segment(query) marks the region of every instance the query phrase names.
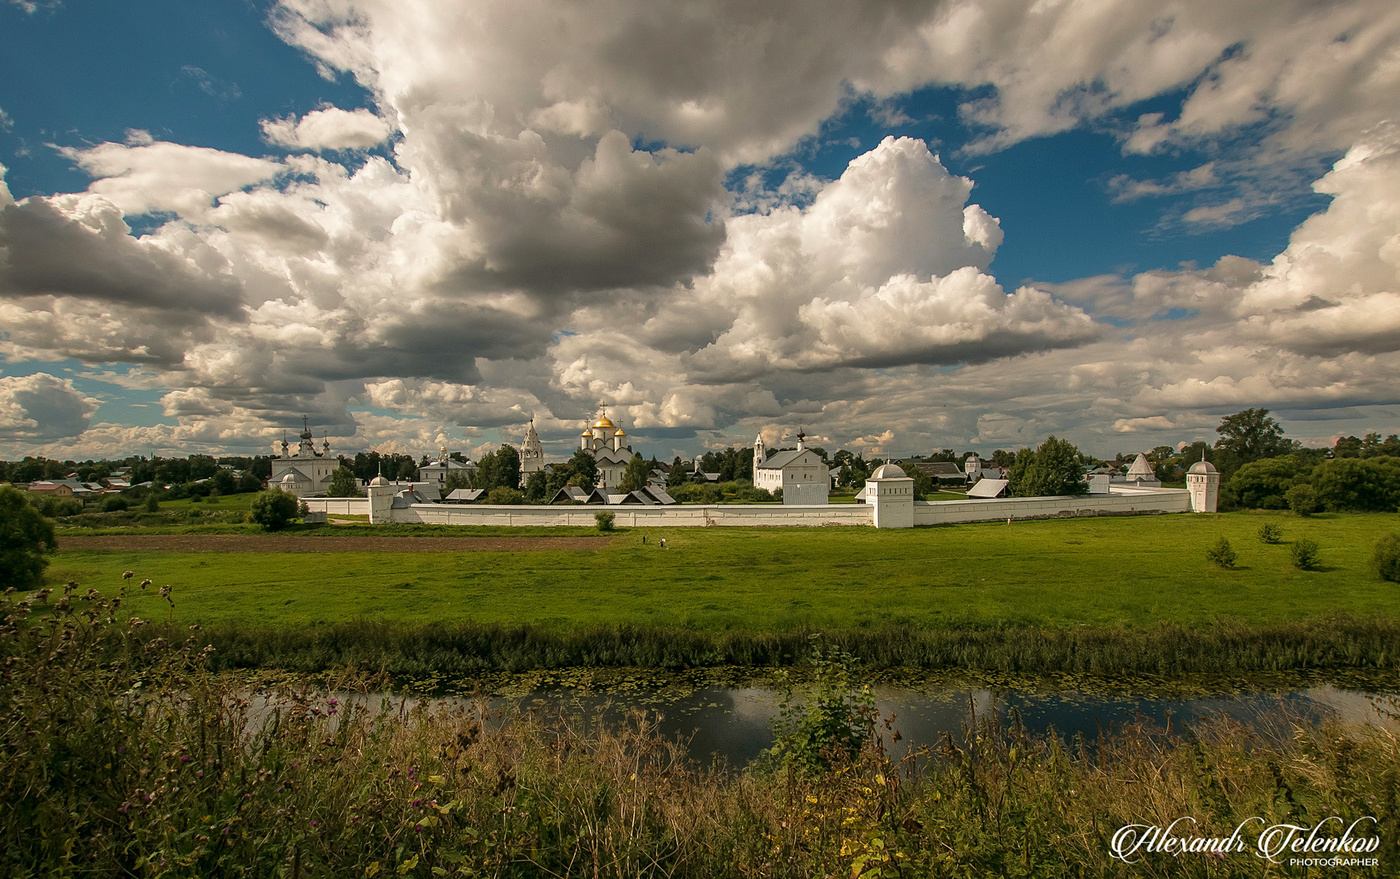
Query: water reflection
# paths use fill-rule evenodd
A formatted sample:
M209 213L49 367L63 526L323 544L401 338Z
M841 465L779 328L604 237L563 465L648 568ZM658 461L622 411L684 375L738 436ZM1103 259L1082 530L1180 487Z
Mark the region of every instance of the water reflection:
M1297 690L1186 698L1138 698L1067 691L1039 693L956 687L916 689L875 687L876 708L900 735L897 745L887 731L886 744L897 757L905 748L935 745L945 733L958 738L977 721L993 718L1004 724L1014 713L1030 733L1053 732L1069 740L1082 736L1087 742L1141 720L1186 736L1202 721L1227 719L1270 737L1289 737L1291 718L1313 723L1330 718L1350 723L1386 727L1400 732L1400 697L1346 690L1326 685ZM627 689L619 692L567 689L537 690L520 697L491 699L490 707L499 711L513 706L548 718L566 713L589 723L619 724L631 711L642 710L660 715L660 734L686 742L690 756L703 762L721 760L732 766L747 765L773 744L771 722L778 713L782 694L766 687L715 687L676 691Z

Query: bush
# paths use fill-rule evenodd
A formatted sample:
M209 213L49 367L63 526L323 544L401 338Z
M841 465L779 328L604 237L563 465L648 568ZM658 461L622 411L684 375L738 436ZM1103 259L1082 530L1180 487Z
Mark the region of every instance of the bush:
M1382 537L1377 541L1371 561L1372 571L1382 580L1392 582L1400 582L1400 534L1392 533Z
M1222 536L1218 539L1216 543L1206 550L1206 557L1213 563L1222 568L1229 569L1234 567L1237 559L1237 554L1233 549L1228 539Z
M276 488L258 493L251 503L251 519L264 530L273 531L282 529L297 516L299 509L298 499L293 495Z
M117 512L126 511L129 506L127 499L117 495L111 495L103 498L100 505L100 509L104 512Z
M614 528L615 514L611 511L600 511L595 514L595 520L598 530L605 532L612 531Z
M144 510L148 513L154 513L159 511L159 503L157 497L153 492L146 495L144 502Z
M43 515L50 518L57 518L77 515L83 513L84 504L75 498L64 498L41 494L37 496L31 494L28 498L29 502Z
M1291 548L1291 555L1294 566L1302 570L1314 570L1320 562L1319 551L1319 546L1317 542L1308 538L1303 538L1294 542Z
M1259 528L1258 533L1259 540L1263 543L1274 545L1281 543L1283 534L1281 527L1274 523L1266 523Z
M1292 487L1286 493L1286 498L1290 509L1295 513L1301 516L1310 516L1322 510L1323 506L1318 492L1311 485L1300 484Z
M504 486L499 486L487 492L486 503L496 505L521 505L525 503L524 494L517 489Z
M0 592L8 588L27 590L42 585L43 572L48 563L47 555L53 552L56 547L53 524L30 502L25 493L9 485L0 485Z

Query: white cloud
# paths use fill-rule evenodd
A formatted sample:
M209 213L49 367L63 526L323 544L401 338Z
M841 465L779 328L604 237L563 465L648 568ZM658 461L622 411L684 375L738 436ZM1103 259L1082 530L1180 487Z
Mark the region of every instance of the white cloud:
M207 148L152 141L146 132L134 132L127 144L105 143L86 149L62 149L63 154L97 179L89 188L90 192L104 196L128 215L167 211L195 218L202 216L217 197L273 178L284 169L278 162Z
M90 417L96 412L99 402L76 389L70 380L57 378L47 373L38 373L27 376L15 377L0 376L0 442L40 442L79 436L88 426Z
M367 109L348 111L338 108L331 107L310 112L298 119L290 117L261 120L264 137L268 142L294 149L313 150L368 149L381 143L388 138L391 128L386 122Z

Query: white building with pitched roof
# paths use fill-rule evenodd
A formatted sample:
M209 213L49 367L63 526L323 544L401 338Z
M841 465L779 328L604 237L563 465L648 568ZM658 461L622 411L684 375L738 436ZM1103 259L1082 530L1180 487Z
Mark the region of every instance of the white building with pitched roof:
M816 453L805 448L805 434L799 431L797 448L768 455L761 434L756 439L754 447L753 486L773 492L781 489L783 504L788 505L824 505L828 503L830 487L829 468Z

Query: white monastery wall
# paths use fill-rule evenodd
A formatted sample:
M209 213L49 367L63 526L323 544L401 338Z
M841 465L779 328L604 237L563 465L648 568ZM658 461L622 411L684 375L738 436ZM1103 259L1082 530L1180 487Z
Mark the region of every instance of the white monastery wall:
M918 502L914 504L914 525L927 525L1020 519L1052 518L1143 513L1182 513L1191 511L1189 491L1181 489L1161 489L1148 491L1116 492L1109 495L1073 496Z
M369 515L369 503L367 498L361 497L359 498L309 498L302 500L311 512L322 512L333 515Z
M772 526L872 525L872 508L858 504L806 506L778 505L680 505L664 507L580 505L536 506L524 505L466 505L418 504L410 507L391 509L391 521L436 524L516 526L569 526L596 527L595 513L606 510L613 513L617 527Z

